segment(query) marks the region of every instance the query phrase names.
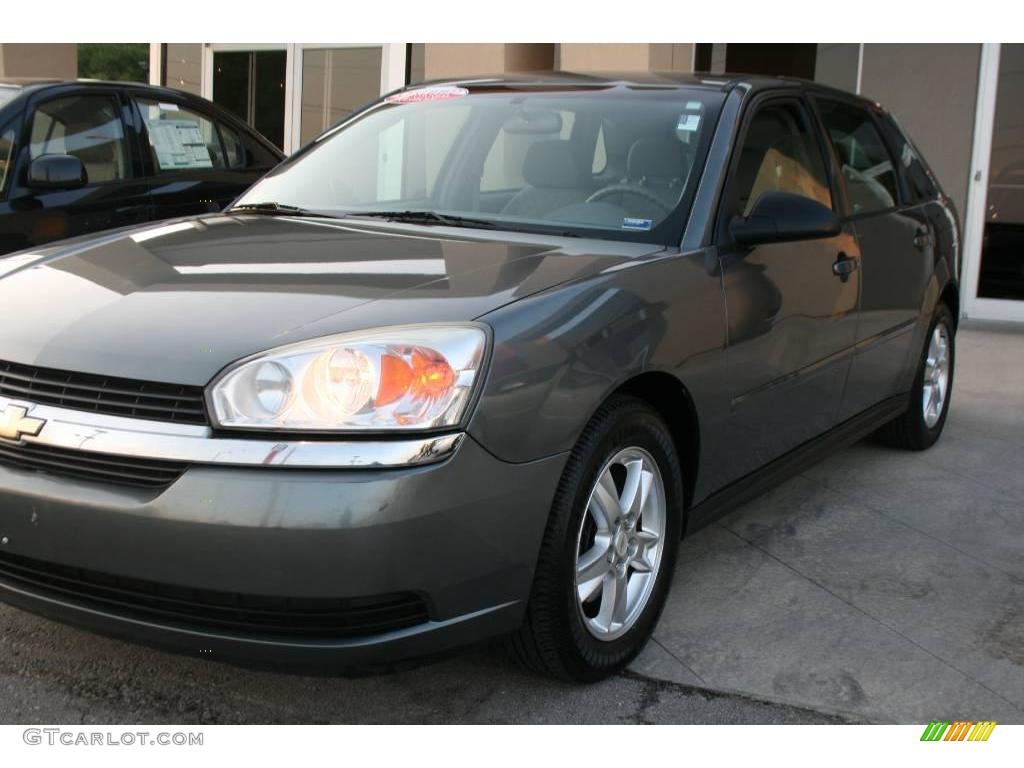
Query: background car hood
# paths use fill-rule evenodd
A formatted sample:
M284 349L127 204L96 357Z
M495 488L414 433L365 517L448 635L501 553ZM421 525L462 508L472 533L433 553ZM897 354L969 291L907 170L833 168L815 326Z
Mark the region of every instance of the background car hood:
M354 329L407 323L472 320L500 306L561 283L584 278L651 252L652 246L568 238L473 231L407 225L244 215L214 215L92 236L0 260L0 360L70 370L185 384L205 384L225 365L244 356L291 342Z

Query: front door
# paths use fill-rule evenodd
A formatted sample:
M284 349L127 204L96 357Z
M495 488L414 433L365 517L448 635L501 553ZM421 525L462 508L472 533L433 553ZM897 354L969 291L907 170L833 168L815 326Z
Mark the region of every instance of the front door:
M773 98L755 105L753 115L746 120L725 189L719 237L728 325L729 396L731 407L729 439L736 445L731 473L736 479L835 426L855 339L860 273L834 269L837 262L860 261L856 241L849 229L827 239L760 245L749 249L730 243L727 222L734 216L747 216L763 192L779 191L802 195L832 207L834 198L828 158L805 103L797 97Z
M127 139L121 99L116 92L95 92L91 90L52 98L31 107L27 126L28 152L19 153L24 170L19 170L9 196L9 206L16 215L3 217L6 226L17 226L23 247L30 247L56 240L118 227L145 222L149 218L150 204L147 185L138 172L137 157L131 142ZM84 186L66 189L33 189L28 182L27 166L36 158L54 154L72 155L82 161L88 180Z

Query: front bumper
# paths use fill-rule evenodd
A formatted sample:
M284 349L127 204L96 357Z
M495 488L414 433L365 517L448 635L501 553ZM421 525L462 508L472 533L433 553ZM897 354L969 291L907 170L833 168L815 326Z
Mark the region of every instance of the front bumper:
M296 600L344 599L410 592L422 597L428 615L424 622L379 634L335 638L268 631L223 630L192 619L164 619L122 610L0 575L0 599L43 615L112 634L208 656L303 664L365 664L436 652L514 629L521 621L550 505L566 457L562 455L524 464L502 463L467 436L448 459L437 463L400 469L305 469L192 466L170 486L160 491L73 480L0 466L0 543L0 571L5 555L182 589Z

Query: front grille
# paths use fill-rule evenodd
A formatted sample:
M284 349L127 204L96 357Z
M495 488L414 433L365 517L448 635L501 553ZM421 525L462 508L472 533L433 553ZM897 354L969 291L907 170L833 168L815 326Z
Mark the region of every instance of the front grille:
M142 419L201 425L208 424L204 403L202 387L154 382L66 371L0 361L0 395L29 402L56 405L71 409Z
M300 598L261 596L177 587L55 564L5 553L0 555L0 578L101 609L138 618L200 628L229 630L247 634L326 637L338 638L368 636L420 624L430 620L423 599L412 592L359 598Z
M23 469L102 482L151 488L161 488L169 485L185 471L187 464L182 463L57 448L34 443L14 443L0 440L0 464Z

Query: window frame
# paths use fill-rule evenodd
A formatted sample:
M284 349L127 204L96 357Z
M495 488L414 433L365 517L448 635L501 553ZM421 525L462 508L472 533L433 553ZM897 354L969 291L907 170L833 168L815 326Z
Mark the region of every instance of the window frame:
M812 141L816 144L821 157L832 201L831 210L842 218L846 202L844 189L839 186L838 169L831 144L823 134L816 108L804 92L798 89L774 89L756 95L746 106L741 115L739 128L733 140L716 211L715 240L719 247L733 249L737 247L728 228L735 214L737 199L735 178L743 145L746 140L751 124L761 109L782 104L793 104L803 114Z
M17 169L19 187L31 190L33 194L44 194L50 190L39 190L31 188L27 183L28 169L33 159L31 155L31 134L36 112L52 102L70 98L105 98L114 105L117 118L120 122L125 146L126 174L123 178L103 181L88 180L84 188L105 187L143 179L142 169L139 162L139 149L136 143L136 128L126 112L127 102L122 92L115 88L82 87L44 91L29 101L22 116L21 147L17 152L21 160Z
M901 172L899 163L871 104L829 93L816 92L809 95L822 137L825 142L836 172L836 181L841 186L843 207L838 213L843 221L855 221L861 218L886 214L903 209L908 205L908 188ZM888 156L896 182L896 197L892 206L854 213L850 204L850 200L845 180L840 172L841 162L837 147L832 139L820 108L822 101L839 104L867 115L868 122L873 125L883 148Z

